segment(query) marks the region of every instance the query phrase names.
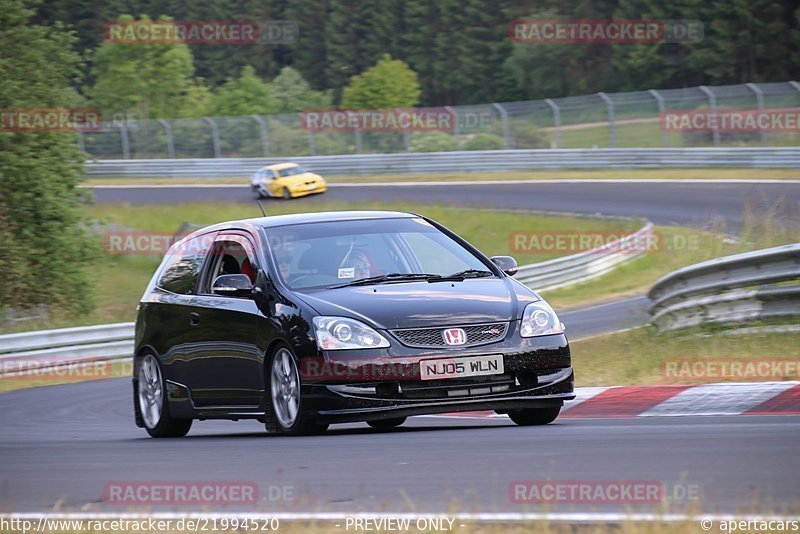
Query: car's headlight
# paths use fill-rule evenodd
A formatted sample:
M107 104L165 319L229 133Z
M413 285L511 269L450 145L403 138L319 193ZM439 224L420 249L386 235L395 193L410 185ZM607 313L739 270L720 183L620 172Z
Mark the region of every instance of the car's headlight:
M563 326L554 310L544 301L538 301L527 305L523 313L520 326L520 335L523 337L531 337L554 334L559 334L564 332Z
M385 348L390 346L387 339L370 327L358 321L349 318L320 316L312 318L315 329L316 340L319 347L324 350L366 349L367 348Z

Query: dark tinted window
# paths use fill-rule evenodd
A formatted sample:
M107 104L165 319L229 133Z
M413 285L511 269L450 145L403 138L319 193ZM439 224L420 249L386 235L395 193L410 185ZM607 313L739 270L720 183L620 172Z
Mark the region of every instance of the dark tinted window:
M174 245L167 254L166 263L158 282L158 286L170 292L181 294L190 294L194 292L200 270L214 238L215 234L206 234Z

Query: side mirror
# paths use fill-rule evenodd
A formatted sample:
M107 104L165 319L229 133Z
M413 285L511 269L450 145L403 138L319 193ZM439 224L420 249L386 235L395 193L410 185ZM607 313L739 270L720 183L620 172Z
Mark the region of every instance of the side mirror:
M212 287L212 293L218 295L236 297L251 296L253 292L254 287L249 277L244 274L228 274L218 276L214 281Z
M513 257L509 256L495 256L490 259L497 266L504 272L510 276L512 276L518 272L518 266L516 261Z

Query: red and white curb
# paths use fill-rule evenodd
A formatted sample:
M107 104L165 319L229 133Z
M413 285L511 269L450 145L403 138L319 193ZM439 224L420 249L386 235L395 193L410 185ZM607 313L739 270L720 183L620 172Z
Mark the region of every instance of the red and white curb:
M565 402L560 418L605 418L683 416L793 414L800 414L800 381L784 381L780 382L719 383L695 385L635 386L590 387L576 388L576 400ZM448 417L508 417L489 411L445 414Z

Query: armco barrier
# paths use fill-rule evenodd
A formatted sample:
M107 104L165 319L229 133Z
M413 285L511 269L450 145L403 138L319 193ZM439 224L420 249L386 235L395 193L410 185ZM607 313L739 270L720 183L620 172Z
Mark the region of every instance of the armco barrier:
M652 321L660 330L670 330L710 323L744 323L761 320L793 320L800 316L800 284L774 285L800 280L800 243L787 245L719 258L682 268L663 277L650 289L648 296L653 302L651 307Z
M202 178L247 177L262 166L291 160L323 175L359 175L490 172L566 169L599 169L686 168L732 167L737 168L800 168L800 147L743 148L674 148L579 149L511 150L348 155L281 158L167 159L139 160L104 160L86 162L89 177L185 177Z

